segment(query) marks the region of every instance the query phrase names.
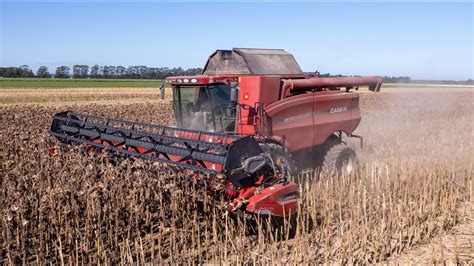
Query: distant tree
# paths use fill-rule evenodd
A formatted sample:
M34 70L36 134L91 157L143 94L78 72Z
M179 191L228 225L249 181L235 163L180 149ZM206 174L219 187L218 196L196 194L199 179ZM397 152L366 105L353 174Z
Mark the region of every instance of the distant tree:
M411 78L407 76L398 77L392 76L394 77L385 76L383 79L384 82L389 83L407 83L411 82Z
M81 78L81 72L80 65L73 65L72 72L73 73L72 76L74 78Z
M180 76L185 75L185 71L180 67L176 68L173 68L172 70L172 74L178 76Z
M403 83L409 83L411 80L411 78L407 76L403 76L398 78L398 82Z
M136 78L136 68L133 66L128 66L127 69L127 78Z
M104 66L100 66L99 69L99 76L103 78L104 76L105 78L108 74L107 71Z
M161 69L160 72L161 72L160 75L162 77L159 77L163 79L169 76L173 76L173 74L172 69L168 67L165 67Z
M101 68L103 73L103 77L106 78L112 78L116 76L116 67L114 66L104 66L102 67Z
M122 66L117 66L116 69L116 77L120 78L124 78L125 77L127 72L126 73L126 68Z
M108 72L109 70L109 76L113 78L115 78L117 74L116 73L116 67L114 66L109 66Z
M141 79L145 79L149 78L148 75L148 68L145 66L137 66L138 68L139 75Z
M108 66L100 66L100 72L102 73L102 77L104 78L108 78L109 77Z
M157 79L159 75L159 68L147 68L147 78L152 79Z
M89 66L85 65L82 65L82 74L83 78L84 78L88 77L89 73Z
M149 67L141 65L137 66L129 66L126 68L122 66L100 66L96 64L90 67L86 65L74 65L72 71L72 76L75 78L85 78L88 76L91 78L120 78L143 79L163 79L170 76L188 75L198 75L202 73L202 68L194 68L184 69L180 67L176 68L160 67ZM35 75L27 65L23 65L19 67L0 67L0 77L31 77ZM71 69L66 66L61 66L56 69L55 77L62 78L69 78ZM410 82L410 77L384 77L385 82ZM47 67L41 66L36 73L39 78L51 77ZM328 73L326 74L321 74L321 76L343 76L341 75L332 75ZM467 83L469 81L463 81Z
M186 70L185 71L185 75L198 75L202 74L203 69L201 68L190 68Z
M48 67L44 66L40 66L37 71L36 77L41 78L50 78L51 76L51 75L48 70Z
M55 77L56 78L70 78L70 68L67 66L60 66L56 68Z
M1 76L4 77L21 77L21 72L19 68L17 67L4 67L6 68L2 68L2 72Z
M21 65L19 68L21 78L22 77L34 77L34 73L33 72L29 67L28 65Z
M76 78L86 78L88 75L89 70L89 66L85 65L74 65L73 68L73 77Z
M92 66L90 72L90 77L93 78L99 78L100 76L100 67L96 64Z

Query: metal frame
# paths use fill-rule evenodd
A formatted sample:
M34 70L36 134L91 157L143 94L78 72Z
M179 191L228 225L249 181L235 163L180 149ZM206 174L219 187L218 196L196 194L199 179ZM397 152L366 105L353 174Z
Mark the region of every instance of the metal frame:
M52 126L49 133L64 143L68 144L72 142L87 145L121 155L129 157L136 157L166 163L177 167L191 169L198 172L215 173L220 171L208 167L209 164L223 165L223 173L240 166L238 158L257 155L261 152L251 148L259 145L252 137L233 134L217 133L175 128L166 126L148 124L81 114L68 111L54 115Z

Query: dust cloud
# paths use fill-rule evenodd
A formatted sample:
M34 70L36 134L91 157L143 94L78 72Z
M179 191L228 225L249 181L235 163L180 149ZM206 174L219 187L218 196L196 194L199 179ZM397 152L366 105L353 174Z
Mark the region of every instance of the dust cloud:
M474 116L472 111L474 106L474 89L470 87L416 87L396 86L387 89L377 94L367 93L361 93L360 106L361 104L362 119L361 124L354 134L363 135L366 146L361 155L362 162L367 164L375 161L387 163L403 163L420 167L447 167L453 170L467 170L472 172L474 158L473 139L473 128Z

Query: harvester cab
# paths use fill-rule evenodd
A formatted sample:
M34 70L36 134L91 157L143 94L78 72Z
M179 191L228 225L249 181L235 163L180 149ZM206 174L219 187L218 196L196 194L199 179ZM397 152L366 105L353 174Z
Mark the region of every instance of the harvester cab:
M292 55L280 49L235 49L217 51L210 56L201 75L193 76L179 76L166 78L173 88L173 105L176 121L175 127L126 121L76 113L71 111L59 113L54 116L50 132L63 144L82 144L87 151L104 151L113 156L141 158L145 160L162 162L178 169L190 169L196 172L192 180L206 189L225 194L225 209L230 212L287 217L297 212L299 195L298 185L290 180L290 175L295 175L299 166L295 160L299 152L308 150L316 152L311 156L325 159L317 167L321 169L347 169L351 171L356 159L356 154L342 139L344 134L348 137L356 137L353 133L360 121L359 96L350 90L362 86L368 86L371 91L379 91L382 81L380 77L351 77L321 78L309 77L301 69Z
M194 77L174 77L173 81L173 107L177 124L177 127L210 132L235 132L236 108L237 104L236 93L238 85L233 79L213 79L203 76L196 76Z

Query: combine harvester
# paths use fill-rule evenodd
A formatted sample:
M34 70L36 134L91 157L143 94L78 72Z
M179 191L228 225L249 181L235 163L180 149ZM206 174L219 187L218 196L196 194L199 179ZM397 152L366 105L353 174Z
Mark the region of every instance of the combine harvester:
M139 123L81 114L70 111L59 113L54 116L50 133L64 144L82 144L90 149L109 152L113 156L133 157L165 163L179 169L190 169L196 172L194 179L208 190L223 193L227 211L249 213L279 217L288 217L297 211L299 195L298 186L289 177L297 173L298 165L294 160L299 152L310 151L322 159L319 168L351 172L356 159L355 151L343 141L345 137L360 137L352 134L360 122L359 95L350 90L367 85L371 91L379 91L382 83L381 77L346 77L326 78L312 77L303 72L291 54L279 49L235 49L230 50L218 50L209 57L202 75L169 77L167 80L173 87L173 106L177 123L176 127Z

